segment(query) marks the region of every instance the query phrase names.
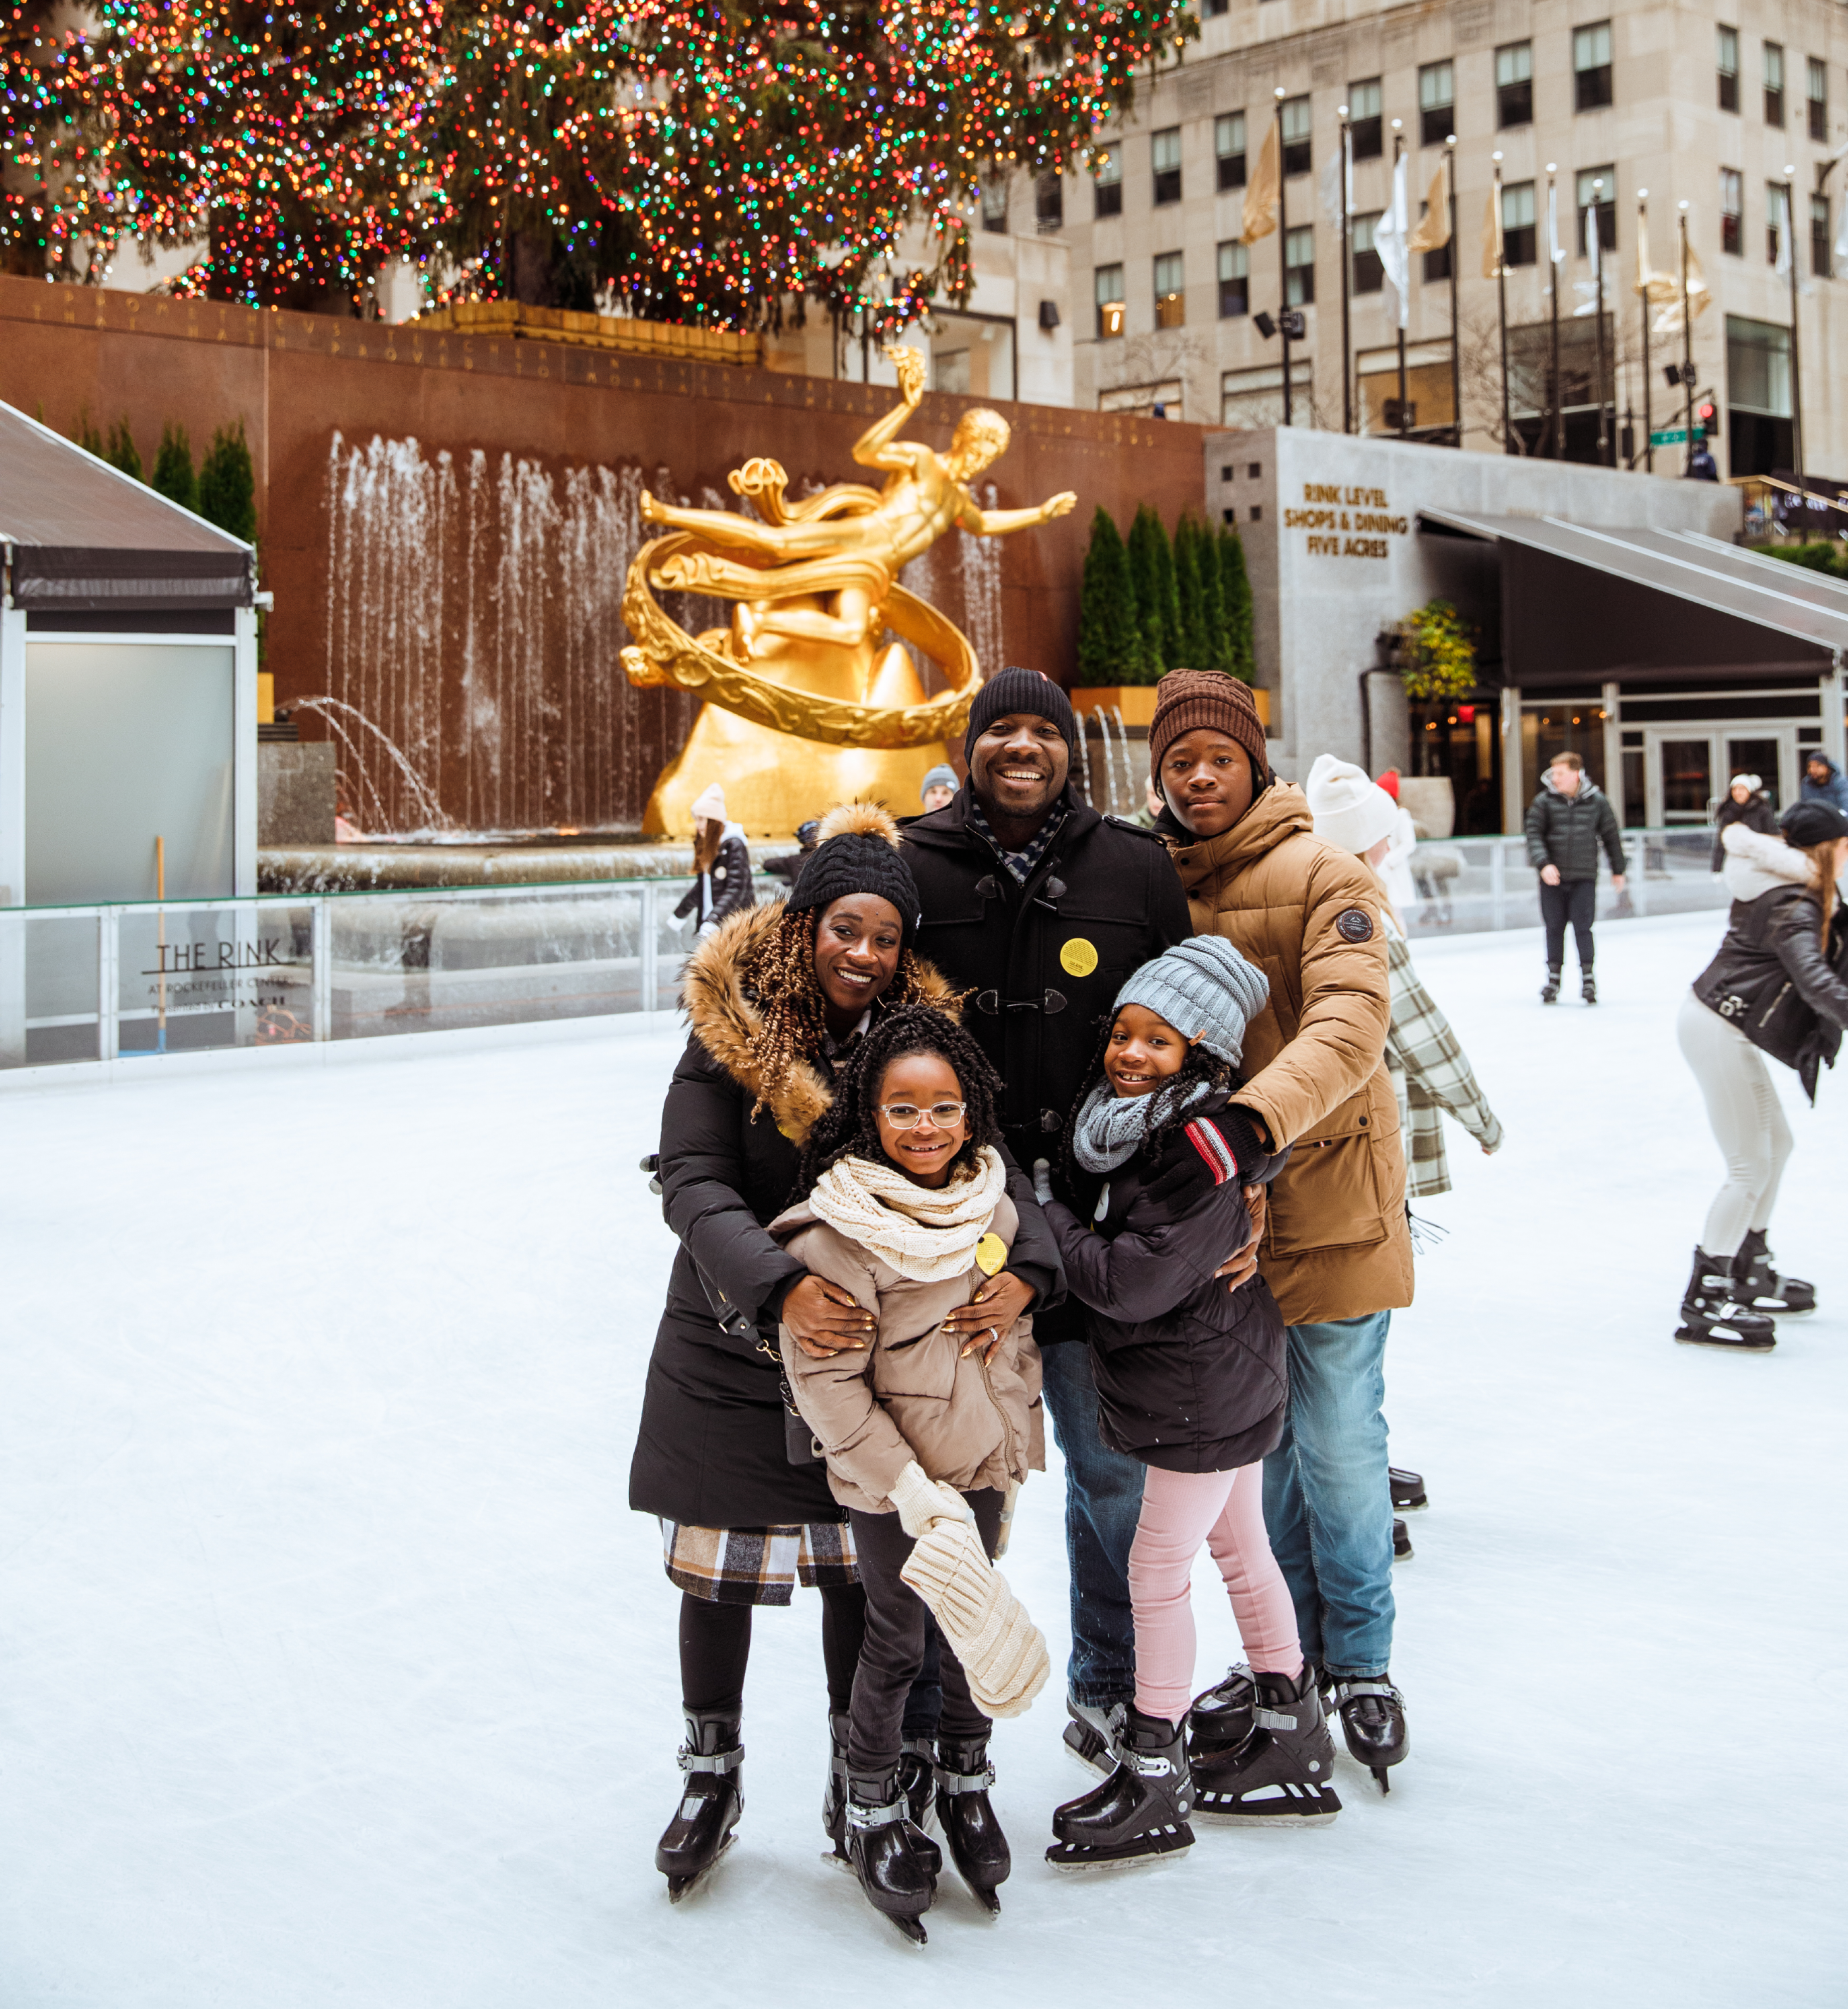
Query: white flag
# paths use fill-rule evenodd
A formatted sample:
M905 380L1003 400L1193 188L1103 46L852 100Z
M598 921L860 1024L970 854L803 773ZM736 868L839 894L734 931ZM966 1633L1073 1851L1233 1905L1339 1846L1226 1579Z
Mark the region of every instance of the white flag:
M1777 253L1774 265L1774 275L1787 279L1791 272L1793 218L1789 188L1781 191L1782 223L1779 229Z
M1408 325L1409 260L1407 216L1407 158L1402 154L1394 167L1391 203L1375 225L1374 248L1386 279L1392 284L1398 299L1397 325L1403 330Z
M1322 176L1320 193L1322 210L1329 221L1339 231L1344 221L1340 155L1329 156Z
M1550 262L1554 267L1563 261L1565 255L1559 245L1557 227L1556 186L1549 184L1547 213Z
M1598 221L1598 207L1595 198L1588 209L1588 250L1594 279L1601 276L1601 252Z
M1834 259L1839 264L1848 264L1848 200L1844 200L1842 205L1841 214L1833 248Z

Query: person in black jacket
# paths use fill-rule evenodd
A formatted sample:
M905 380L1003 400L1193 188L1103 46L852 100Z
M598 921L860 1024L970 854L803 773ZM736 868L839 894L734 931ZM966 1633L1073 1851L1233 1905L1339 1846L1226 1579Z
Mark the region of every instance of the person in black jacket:
M865 1621L850 1535L805 1432L786 1430L777 1327L816 1345L862 1345L871 1323L847 1291L808 1274L765 1230L793 1196L802 1142L830 1100L833 1065L877 1012L900 1003L928 1003L954 1015L957 994L917 953L919 896L889 817L871 805L834 811L791 896L733 916L695 949L681 979L691 1034L664 1104L659 1167L664 1217L681 1241L650 1361L630 1481L630 1506L660 1519L669 1578L681 1591L679 1638L687 1736L685 1795L656 1855L672 1895L682 1895L724 1851L739 1813L742 1698L754 1605L788 1605L797 1578L820 1589L830 1713L844 1727ZM1009 1188L1021 1217L1008 1263L951 1322L975 1331L1013 1320L1064 1288L1057 1256L1025 1175L1011 1164ZM830 1793L830 1833L844 1858L844 1808Z
M1556 756L1525 817L1525 834L1529 859L1540 874L1540 905L1545 931L1548 975L1541 994L1543 1003L1556 1003L1560 992L1565 930L1569 919L1574 932L1581 976L1581 996L1587 1004L1597 1003L1593 932L1599 847L1608 855L1614 890L1622 891L1625 881L1625 861L1620 832L1609 800L1585 773L1581 756L1567 750Z
M691 806L695 823L694 882L674 909L675 919L695 916L696 933L708 935L732 914L752 906L755 899L748 847L742 826L728 820L723 791L716 781L703 791Z
M1779 820L1783 842L1736 822L1724 832L1728 887L1735 894L1722 948L1683 1001L1676 1022L1679 1043L1699 1084L1728 1174L1707 1215L1676 1336L1680 1341L1766 1351L1775 1343L1773 1318L1814 1309L1814 1287L1774 1270L1767 1240L1768 1223L1793 1139L1763 1057L1793 1068L1813 1104L1821 1065L1833 1065L1848 1019L1848 934L1837 883L1848 868L1848 818L1831 805L1807 800L1791 806Z
M1214 1118L1236 1090L1246 1024L1269 997L1267 979L1228 941L1207 935L1186 941L1134 975L1119 996L1098 1079L1073 1118L1066 1143L1078 1211L1040 1192L1065 1261L1071 1297L1086 1306L1104 1437L1148 1469L1129 1568L1135 1625L1137 1685L1122 1737L1124 1759L1106 1784L1055 1814L1055 1867L1135 1859L1180 1846L1190 1798L1206 1818L1319 1824L1340 1809L1328 1787L1333 1752L1312 1671L1305 1667L1293 1603L1265 1532L1262 1460L1282 1439L1286 1401L1286 1338L1281 1312L1262 1277L1228 1293L1216 1277L1223 1250L1248 1221L1244 1188L1273 1169L1269 1158L1247 1165ZM1262 1724L1247 1722L1236 1745L1201 1752L1198 1777L1183 1746L1196 1653L1188 1582L1202 1542L1218 1564L1252 1663Z
M1778 827L1775 816L1765 793L1759 776L1741 774L1733 775L1726 796L1720 802L1715 816L1715 834L1711 867L1715 877L1722 873L1726 862L1723 840L1726 829L1737 822L1765 836L1775 837Z
M1069 785L1078 744L1076 721L1064 692L1037 671L1011 666L988 680L975 698L965 741L968 780L947 807L905 824L903 842L925 906L919 947L953 983L971 989L964 1018L1005 1083L1002 1129L1014 1157L1025 1164L1048 1150L1089 1078L1098 1039L1122 984L1134 970L1191 933L1187 902L1162 839L1084 806ZM1103 1439L1082 1322L1069 1306L1036 1316L1046 1403L1066 1465L1072 1632L1067 1738L1074 1752L1107 1770L1110 1718L1133 1695L1135 1656L1127 1566L1142 1495L1143 1468Z

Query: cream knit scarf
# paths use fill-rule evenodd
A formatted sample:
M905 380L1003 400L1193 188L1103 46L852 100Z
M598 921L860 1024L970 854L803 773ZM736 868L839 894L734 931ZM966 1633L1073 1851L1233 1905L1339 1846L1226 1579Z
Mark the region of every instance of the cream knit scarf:
M808 1198L816 1216L908 1279L929 1283L952 1278L969 1268L977 1242L989 1230L1007 1182L1001 1158L993 1147L982 1148L973 1174L935 1191L919 1186L894 1168L853 1156L842 1159L820 1177Z

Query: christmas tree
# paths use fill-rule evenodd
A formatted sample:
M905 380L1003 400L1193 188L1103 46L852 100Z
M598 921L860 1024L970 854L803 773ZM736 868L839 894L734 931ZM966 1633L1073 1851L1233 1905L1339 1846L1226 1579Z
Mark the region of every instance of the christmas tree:
M197 483L192 459L189 437L185 429L170 422L164 429L150 486L160 494L190 511L197 508Z
M1248 682L1255 682L1255 671L1251 593L1241 541L1235 529L1222 528L1218 534L1219 554L1225 614L1225 625L1232 657L1227 665L1232 674Z
M1205 537L1191 517L1184 514L1178 521L1172 547L1179 618L1178 666L1200 668L1210 668L1213 650L1205 624L1202 577L1202 569L1213 569L1210 548L1203 549Z
M253 467L241 420L233 427L218 429L198 473L196 512L232 535L249 544L256 541L257 530Z
M1164 670L1181 666L1181 619L1172 545L1159 516L1150 505L1140 505L1132 526L1128 547L1142 639L1146 681L1155 682Z
M126 416L119 420L111 430L103 456L112 466L138 482L143 479L143 465Z
M94 52L65 0L13 0L0 11L0 271L26 276L76 278L88 272L87 246L112 241L115 232L97 145L103 130Z
M1229 673L1234 667L1231 640L1227 627L1223 572L1216 536L1212 527L1203 523L1198 526L1195 557L1199 587L1202 624L1205 640L1205 659L1202 667Z
M1106 686L1138 682L1142 657L1128 556L1112 516L1100 505L1096 511L1082 575L1079 643L1079 683L1086 686Z

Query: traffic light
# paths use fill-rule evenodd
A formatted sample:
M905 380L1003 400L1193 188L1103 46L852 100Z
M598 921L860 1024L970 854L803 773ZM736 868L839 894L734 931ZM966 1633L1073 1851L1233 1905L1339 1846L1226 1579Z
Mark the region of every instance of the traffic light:
M1719 437L1720 430L1719 409L1710 394L1696 404L1695 410L1695 424L1703 430L1709 439Z

